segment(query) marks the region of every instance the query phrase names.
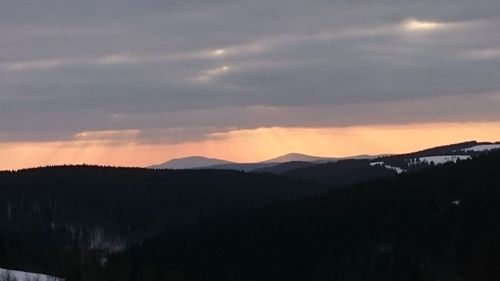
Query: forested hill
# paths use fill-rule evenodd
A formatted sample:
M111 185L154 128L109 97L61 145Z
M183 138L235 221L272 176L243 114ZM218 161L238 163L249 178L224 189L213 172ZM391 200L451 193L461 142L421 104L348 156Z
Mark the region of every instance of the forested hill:
M69 281L203 280L207 281L318 280L498 280L497 264L500 260L500 209L499 152L493 152L468 160L459 160L397 175L392 169L365 161L344 162L332 175L332 164L319 174L334 179L335 184L319 184L303 179L318 177L312 172L298 178L270 174L217 170L163 170L85 166L51 167L0 173L0 267L59 276ZM339 184L372 179L367 182L338 188ZM359 174L368 167L370 173Z
M108 270L115 280L298 280L499 280L500 274L500 186L500 153L496 152L471 160L460 161L429 168L417 173L406 174L339 189L317 197L251 212L242 212L197 224L178 232L162 235L130 251L125 255L117 255L108 263Z
M106 253L123 250L126 246L155 235L161 231L191 224L201 218L207 218L216 213L263 206L289 199L312 195L325 190L328 186L299 181L268 174L251 174L233 171L195 170L162 170L81 166L66 166L42 168L0 173L0 266L49 273L64 277L66 273L58 270L83 258L79 256L101 255L87 259L105 260Z

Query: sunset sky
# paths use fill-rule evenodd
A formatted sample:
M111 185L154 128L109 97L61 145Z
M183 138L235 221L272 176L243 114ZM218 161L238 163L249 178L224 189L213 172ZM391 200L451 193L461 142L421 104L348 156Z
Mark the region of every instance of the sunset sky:
M0 6L0 169L15 169L34 166L77 163L132 166L145 166L184 156L199 155L238 161L261 161L292 151L321 156L340 156L406 152L431 146L469 140L500 141L500 0L379 0L310 0L169 0L85 0L2 0Z

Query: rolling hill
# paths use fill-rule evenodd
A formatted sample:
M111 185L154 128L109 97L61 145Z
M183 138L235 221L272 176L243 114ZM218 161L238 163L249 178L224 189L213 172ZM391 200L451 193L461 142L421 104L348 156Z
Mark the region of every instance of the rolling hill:
M138 276L146 279L155 276L168 276L173 280L250 280L254 281L267 280L490 280L498 280L500 270L497 265L500 260L500 226L497 221L500 216L500 180L498 176L500 152L493 152L471 160L449 163L394 177L375 180L335 190L316 197L264 208L259 210L239 212L205 221L179 231L164 234L111 259L109 266L110 272L117 272L125 266L131 267ZM117 280L130 280L124 275L116 274Z
M470 276L478 276L482 280L494 280L498 252L496 220L500 216L497 172L500 159L498 143L467 142L428 149L412 153L361 159L341 159L326 163L310 162L256 163L269 166L258 169L255 163L241 164L254 172L214 169L149 169L84 166L62 166L0 172L0 267L64 277L67 281L204 280L252 280L477 280Z
M155 165L150 166L149 168L158 169L183 169L202 168L210 166L222 165L227 164L232 164L232 162L224 160L217 159L204 157L200 156L194 156L190 157L173 159L163 163Z

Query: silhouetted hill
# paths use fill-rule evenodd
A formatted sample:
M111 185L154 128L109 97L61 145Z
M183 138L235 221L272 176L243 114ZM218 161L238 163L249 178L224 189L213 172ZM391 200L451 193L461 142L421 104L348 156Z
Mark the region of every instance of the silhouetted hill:
M282 174L289 171L293 170L312 166L316 165L315 163L299 161L294 161L290 162L287 162L279 164L269 167L257 169L256 169L251 172L260 173L265 173Z
M210 166L220 165L227 164L231 164L232 162L224 160L217 159L198 156L193 156L191 157L173 159L161 164L155 165L150 166L149 168L160 169L183 169L202 168Z
M15 172L0 172L0 266L21 268L29 271L52 273L58 276L65 276L66 272L58 272L53 266L68 268L67 264L83 259L94 260L99 257L86 257L93 252L105 256L107 252L121 251L129 245L155 235L161 231L185 226L218 213L258 207L290 199L313 195L330 187L285 178L269 174L251 174L234 171L206 170L163 170L83 166L65 166L23 170ZM65 255L73 257L66 260ZM39 268L45 264L47 268Z
M324 162L333 161L337 160L339 158L313 156L304 154L296 153L291 153L271 159L262 162L265 163L275 163L296 162L316 162L320 161Z
M435 147L411 153L387 156L374 159L374 162L381 162L385 165L399 168L403 170L416 170L427 167L431 162L435 162L434 164L451 161L456 161L457 156L462 159L479 155L490 150L494 150L500 148L500 146L493 143L485 142L469 141L460 143Z
M436 147L412 153L382 156L360 159L341 159L335 162L327 163L311 163L310 165L304 164L285 163L268 168L255 170L259 172L267 172L284 175L288 177L304 179L312 181L341 185L353 183L373 178L386 176L392 173L412 172L435 165L450 162L454 162L458 159L463 160L476 156L488 151L499 149L500 145L492 143L471 141L462 143ZM385 170L391 170L394 172L389 172Z
M486 148L481 146L500 147L500 145L486 142L469 141L461 143L435 147L415 152L395 155L380 155L376 156L370 155L362 155L338 158L313 156L297 153L291 153L275 158L260 162L250 163L236 163L224 160L195 156L170 160L162 164L150 166L150 168L163 169L208 169L233 170L251 172L265 172L279 174L308 166L305 162L316 164L321 164L343 160L372 160L372 162L383 162L387 166L404 170L412 170L424 167L430 163L413 163L422 157L443 156L470 156L479 154Z
M218 165L207 167L207 169L228 170L242 171L249 172L259 169L270 167L272 167L280 163L264 163L258 162L260 163L240 163L226 164Z
M498 280L500 273L498 265L500 258L500 204L500 182L498 174L500 155L497 151L477 159L445 164L413 173L373 181L343 188L312 198L250 212L240 212L199 223L190 227L155 238L130 251L125 255L119 255L109 261L108 269L117 280L129 280L130 274L148 280L158 276L167 276L172 280L312 280ZM129 273L124 273L122 268L130 268Z
M396 175L396 171L382 166L374 166L370 165L370 160L366 159L362 160L343 160L321 164L311 165L302 168L292 169L281 174L287 177L312 181L316 182L327 183L332 185L339 186L356 183L375 178Z

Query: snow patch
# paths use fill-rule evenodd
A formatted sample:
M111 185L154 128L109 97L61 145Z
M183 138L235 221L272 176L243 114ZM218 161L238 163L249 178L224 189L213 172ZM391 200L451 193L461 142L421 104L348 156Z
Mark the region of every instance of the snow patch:
M441 156L437 156L421 157L419 158L421 162L425 162L430 163L432 162L437 165L437 164L441 164L449 162L456 162L458 159L463 160L471 159L471 155L443 155Z
M500 149L500 144L487 144L483 145L478 145L471 147L463 149L461 150L464 151L468 151L479 152L492 150L496 149Z
M400 174L406 171L406 170L403 169L398 167L387 165L385 165L385 168L391 169L396 171L398 175L399 174Z
M385 168L394 170L399 174L404 172L407 170L401 169L403 168L388 165L384 165L384 162L382 161L380 162L372 162L371 161L370 166L382 166L382 164Z
M63 281L64 279L48 275L28 272L12 270L9 270L0 268L0 279L2 280L23 281ZM4 277L8 276L12 278L13 279L8 279Z

